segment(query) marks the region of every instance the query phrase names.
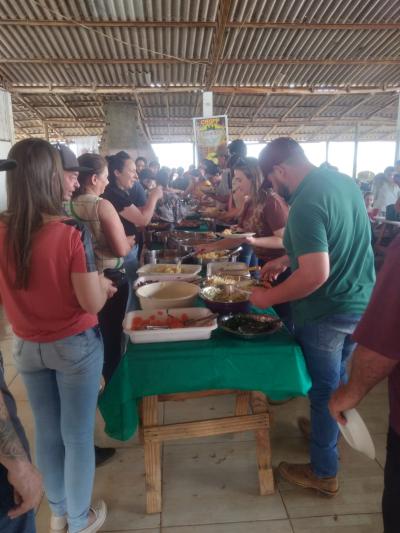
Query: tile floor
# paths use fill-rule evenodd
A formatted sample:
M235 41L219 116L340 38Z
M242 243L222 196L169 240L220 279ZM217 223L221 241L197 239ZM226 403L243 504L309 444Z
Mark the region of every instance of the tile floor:
M163 513L154 515L146 515L143 452L136 438L126 442L113 441L104 434L100 414L97 421L96 442L101 446L116 446L118 452L113 460L96 471L94 498L102 497L109 505L109 514L102 531L117 533L344 533L382 533L380 509L385 455L385 434L387 427L387 403L386 384L380 384L362 403L360 410L373 436L377 450L377 460L372 461L350 449L343 441L340 445L341 461L341 492L336 498L328 499L294 487L278 478L276 494L262 498L258 494L257 475L253 437L251 433L188 440L165 445L163 453ZM307 398L298 398L285 405L274 407L274 422L272 430L273 464L277 465L282 460L305 462L307 458L307 444L299 435L295 423L297 416L307 413ZM165 404L162 414L166 422L176 422L194 418L207 418L224 416L232 412L234 402L231 396ZM12 365L11 354L11 340L0 344L6 364L6 379L17 400L19 414L34 450L34 431L32 415L23 384ZM37 513L37 533L48 533L49 509L44 497Z

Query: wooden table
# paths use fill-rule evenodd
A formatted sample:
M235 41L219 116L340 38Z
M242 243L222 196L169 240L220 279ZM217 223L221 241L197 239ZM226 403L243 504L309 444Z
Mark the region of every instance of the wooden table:
M251 391L219 390L209 390L197 392L147 396L142 399L141 406L141 413L140 436L144 445L146 488L146 507L147 513L160 513L162 508L161 479L161 446L163 442L183 439L249 431L255 431L255 447L258 469L259 491L261 495L274 494L274 483L271 459L271 451L269 431L270 419L268 400L263 392ZM232 416L223 418L162 425L158 421L158 402L177 401L227 394L236 394L236 405L235 412Z

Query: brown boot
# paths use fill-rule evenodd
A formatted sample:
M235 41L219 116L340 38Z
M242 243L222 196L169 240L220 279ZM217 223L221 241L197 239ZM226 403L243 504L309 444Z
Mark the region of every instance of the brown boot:
M277 467L280 474L284 479L293 484L306 488L310 488L330 497L335 496L339 491L339 485L337 476L325 478L318 478L313 472L310 464L291 464L283 462Z
M308 441L311 439L311 423L309 418L303 417L299 417L297 420L297 424L300 431L303 437Z

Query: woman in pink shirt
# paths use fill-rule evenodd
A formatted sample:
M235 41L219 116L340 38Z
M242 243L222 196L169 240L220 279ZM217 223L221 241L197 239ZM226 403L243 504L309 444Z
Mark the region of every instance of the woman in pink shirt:
M52 512L50 530L64 530L68 524L69 533L92 533L100 528L106 518L106 507L104 501L90 508L94 474L94 430L96 406L103 360L103 348L96 315L115 290L110 281L97 274L90 238L86 229L75 220L60 216L63 196L61 159L56 150L46 141L39 139L25 139L12 146L9 157L17 161L17 168L7 172L7 185L8 199L7 210L0 215L0 297L16 338L14 353L16 365L24 381L35 419L36 449L37 464L43 475L46 493Z

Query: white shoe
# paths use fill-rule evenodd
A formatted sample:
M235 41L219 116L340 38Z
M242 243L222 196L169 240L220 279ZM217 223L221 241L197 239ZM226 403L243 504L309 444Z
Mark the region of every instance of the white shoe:
M66 531L67 525L67 520L66 515L62 516L59 516L51 515L50 524L50 533L58 533Z
M107 513L107 506L103 500L99 500L94 506L90 507L90 511L92 511L95 516L95 519L93 523L89 525L85 528L79 531L79 533L95 533L101 528L104 523L106 519Z

